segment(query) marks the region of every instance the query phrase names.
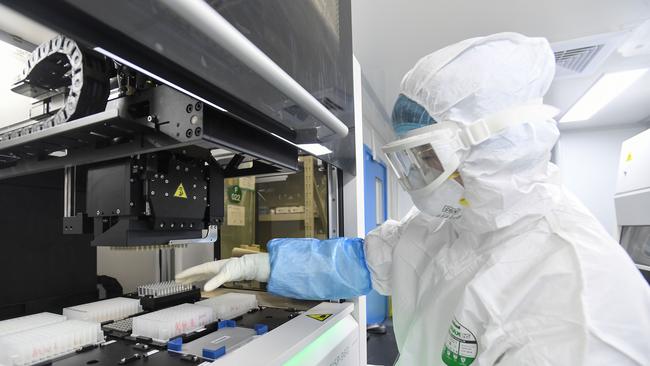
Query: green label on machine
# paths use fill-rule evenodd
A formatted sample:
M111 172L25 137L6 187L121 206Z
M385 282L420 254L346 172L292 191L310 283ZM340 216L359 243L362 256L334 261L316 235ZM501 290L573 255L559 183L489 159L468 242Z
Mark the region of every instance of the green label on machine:
M237 185L233 185L235 186L230 186L228 189L228 197L230 201L231 202L236 203L240 203L242 199L242 192L241 188Z
M442 352L442 361L448 366L467 366L473 363L476 358L478 349L478 344L476 338L473 333L466 328L454 318L449 329L449 333Z

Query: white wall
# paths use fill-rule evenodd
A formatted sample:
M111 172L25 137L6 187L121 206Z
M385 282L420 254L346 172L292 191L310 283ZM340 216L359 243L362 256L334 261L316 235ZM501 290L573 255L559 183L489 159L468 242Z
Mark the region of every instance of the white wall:
M10 86L17 80L23 68L30 53L18 48L3 41L0 41L0 109L0 128L25 120L29 117L29 109L33 99L15 93L10 90ZM54 37L56 33L0 4L0 31L6 37L16 36L32 44L37 45Z
M4 42L0 41L0 59L1 63L0 74L0 111L2 111L0 118L0 128L18 122L25 120L29 117L29 110L33 99L15 93L10 90L10 86L17 80L29 54L26 52Z
M574 193L597 218L611 235L616 237L617 228L614 201L613 197L616 189L616 179L621 143L625 140L643 131L645 127L638 125L617 128L590 130L563 131L561 135L557 153L557 162L562 174L564 184Z

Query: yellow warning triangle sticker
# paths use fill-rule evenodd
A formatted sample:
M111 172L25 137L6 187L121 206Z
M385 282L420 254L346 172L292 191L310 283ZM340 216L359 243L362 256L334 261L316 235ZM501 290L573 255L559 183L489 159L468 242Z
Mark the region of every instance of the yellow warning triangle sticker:
M176 190L174 194L174 197L182 198L187 199L187 195L183 185L182 182L181 182Z
M324 321L333 315L334 314L307 314L307 316L311 318L322 322Z
M632 153L628 153L626 160L626 162L632 161L633 159Z

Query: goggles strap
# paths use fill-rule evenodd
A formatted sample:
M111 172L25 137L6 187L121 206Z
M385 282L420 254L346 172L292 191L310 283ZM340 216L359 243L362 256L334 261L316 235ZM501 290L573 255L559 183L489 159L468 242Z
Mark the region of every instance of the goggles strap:
M507 109L496 113L485 118L480 119L471 125L464 128L460 135L467 148L477 145L485 141L491 137L510 127L520 124L537 121L548 121L560 112L554 107L547 105L539 104L537 105L526 105Z

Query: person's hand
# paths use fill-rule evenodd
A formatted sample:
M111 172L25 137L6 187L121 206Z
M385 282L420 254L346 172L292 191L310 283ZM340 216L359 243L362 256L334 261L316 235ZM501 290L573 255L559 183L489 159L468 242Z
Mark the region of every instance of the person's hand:
M210 279L204 286L204 291L212 291L227 282L246 280L255 280L261 282L267 282L270 274L270 266L268 253L255 254L245 255L239 258L232 258L206 263L189 268L176 275L176 281L183 283L190 283Z

